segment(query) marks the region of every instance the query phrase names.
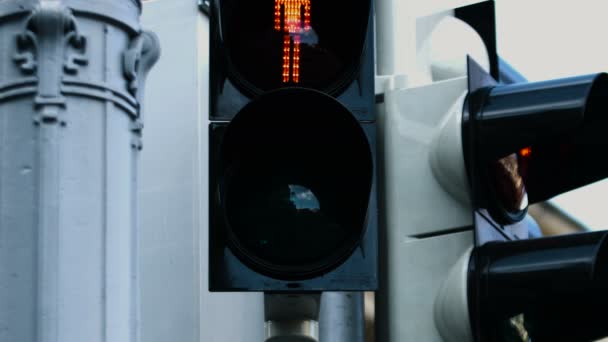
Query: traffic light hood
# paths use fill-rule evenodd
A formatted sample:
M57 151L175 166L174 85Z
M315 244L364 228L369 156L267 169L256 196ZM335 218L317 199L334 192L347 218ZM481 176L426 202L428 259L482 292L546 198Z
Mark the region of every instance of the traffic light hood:
M527 227L521 221L526 217L528 204L543 201L560 194L608 177L608 161L604 156L608 148L608 75L603 73L533 83L499 84L473 61L469 59L469 91L463 109L463 140L465 160L473 197L476 246L471 253L468 276L468 298L473 333L476 341L502 341L515 324L534 341L566 340L571 341L587 341L608 336L608 328L601 318L608 303L608 232L599 232L528 240Z
M522 219L528 204L543 201L560 194L608 177L608 159L604 157L608 147L608 74L602 73L540 82L503 85L499 84L473 61L469 59L469 93L463 111L463 135L467 168L472 186L476 205L486 206L495 219L504 223L516 222Z
M535 341L590 341L608 336L608 326L603 319L608 302L608 232L596 232L537 239L506 242L492 242L474 249L470 264L471 273L469 283L470 308L474 330L481 334L476 336L483 341L500 341L499 336L504 333L503 329L512 318L522 315L524 325L530 337Z
M523 83L504 85L497 85L491 88L483 88L470 95L470 107L474 112L470 118L477 122L476 133L482 155L486 158L501 158L526 147L545 142L553 142L575 130L588 130L591 123L598 123L608 115L608 75L603 73L532 83Z
M608 305L608 231L513 241L493 241L469 250L455 263L436 296L434 310L436 327L446 341L485 341L498 342L511 341L512 333L525 334L532 341L592 341L608 336L608 327L605 323L605 310Z

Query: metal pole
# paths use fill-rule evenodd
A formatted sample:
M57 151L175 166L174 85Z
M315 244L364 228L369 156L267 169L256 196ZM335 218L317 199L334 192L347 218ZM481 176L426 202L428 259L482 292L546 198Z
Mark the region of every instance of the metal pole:
M364 296L362 292L326 292L322 294L321 301L320 316L319 320L320 342L364 342L365 336L364 303Z
M4 0L0 5L0 341L41 342L139 342L138 321L139 314L137 252L137 168L141 140L142 118L139 105L146 73L158 57L159 50L154 35L141 32L138 21L141 5L135 0L94 1L68 0L62 1Z
M319 320L321 293L299 294L278 294L264 294L264 313L265 331L265 342L319 342Z

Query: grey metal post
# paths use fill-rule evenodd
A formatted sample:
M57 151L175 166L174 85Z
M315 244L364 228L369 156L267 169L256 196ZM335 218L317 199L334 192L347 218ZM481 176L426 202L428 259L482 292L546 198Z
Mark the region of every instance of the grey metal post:
M364 296L362 292L326 292L322 294L319 321L319 329L320 337L319 342L364 342L365 338Z
M157 58L159 51L154 35L142 32L138 22L141 6L137 0L54 0L0 0L0 341L39 342L139 342L138 329L137 206L136 193L139 151L141 147L142 116L140 106L145 75Z
M319 320L321 293L299 294L278 294L264 294L264 316L266 335L265 342L319 342Z
M321 294L265 294L264 298L265 310L266 342L365 342L364 300L362 292L325 292Z

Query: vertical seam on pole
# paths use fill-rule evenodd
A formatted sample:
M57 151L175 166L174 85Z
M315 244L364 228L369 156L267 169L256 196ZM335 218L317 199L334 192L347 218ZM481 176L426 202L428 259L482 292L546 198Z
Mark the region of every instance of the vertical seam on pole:
M130 285L130 314L131 342L139 342L138 329L138 313L139 307L138 294L139 296L138 285L139 280L138 273L138 248L137 231L138 227L137 184L137 165L139 150L136 148L132 148L131 151L131 188L131 218L131 256ZM137 135L137 133L130 132L131 135Z
M102 184L103 189L102 194L103 217L102 230L102 288L102 320L101 325L102 334L101 338L102 342L107 342L107 331L108 297L107 292L108 286L107 282L108 278L107 266L108 248L108 178L107 168L108 166L108 117L110 101L106 99L105 104L105 111L102 119L103 125L102 140L103 155L102 153L103 163L103 176ZM108 32L109 28L107 24L103 27L104 36L103 43L104 47L103 76L104 83L108 84L108 63L109 59L108 54ZM109 89L104 92L108 93Z
M3 179L5 174L3 161L5 157L4 154L6 142L6 116L4 113L4 107L2 103L0 103L0 250L3 245L3 232L6 227L3 223L4 219L4 215L3 215L5 203L3 193ZM6 72L4 64L0 62L0 79L6 79ZM7 46L5 40L5 35L0 35L0 46Z

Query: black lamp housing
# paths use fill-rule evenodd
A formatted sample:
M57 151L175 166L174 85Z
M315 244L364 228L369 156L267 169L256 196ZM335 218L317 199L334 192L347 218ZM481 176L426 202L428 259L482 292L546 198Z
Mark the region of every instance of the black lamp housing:
M608 232L595 232L508 242L491 242L474 249L470 265L469 298L475 298L469 304L472 320L473 330L478 341L505 341L505 329L509 327L515 317L519 317L531 341L594 341L608 336L608 326L605 321L605 311L608 306Z
M372 6L370 0L342 1L293 0L301 10L301 19L310 14L309 28L301 21L294 32L286 32L284 0L249 1L243 0L216 0L211 3L211 46L209 159L210 165L209 220L209 290L214 291L313 292L324 291L364 291L377 289L377 233L376 156Z
M560 194L608 177L608 161L603 156L608 149L608 75L603 73L534 83L499 84L473 60L469 59L469 94L465 102L463 118L463 132L465 159L473 196L476 246L470 259L468 287L469 309L476 341L504 342L507 331L519 322L518 329L525 330L532 341L589 341L608 336L608 328L603 318L608 302L608 233L604 231L546 238L528 239L515 233L518 223L526 216L528 204L544 201Z
M544 201L560 194L608 177L608 160L601 157L608 148L608 136L604 133L608 126L608 74L601 73L533 83L499 84L473 60L469 58L469 92L463 112L463 135L465 150L465 159L473 194L474 205L483 216L493 224L505 239L513 239L505 228L522 220L527 212L527 205ZM502 184L500 179L510 176L497 174L496 163L502 160L503 168L513 168L514 179L509 182L521 182L521 191L526 199L520 208L509 204L509 190L500 189L513 184ZM506 167L503 158L510 158Z

